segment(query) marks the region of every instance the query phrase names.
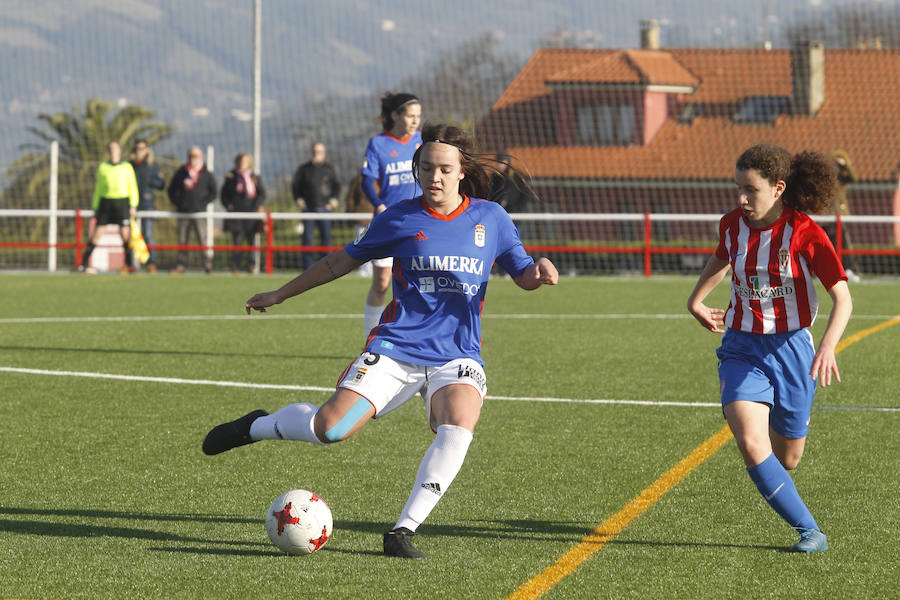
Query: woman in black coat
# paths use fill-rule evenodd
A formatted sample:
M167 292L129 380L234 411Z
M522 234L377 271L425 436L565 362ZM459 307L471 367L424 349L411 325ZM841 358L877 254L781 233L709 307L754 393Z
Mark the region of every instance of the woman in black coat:
M235 159L235 167L226 175L221 191L221 199L228 212L264 212L265 188L259 175L253 172L253 159L249 154L241 153ZM232 233L233 245L254 245L255 234L260 230L262 223L259 219L225 219L225 230ZM251 250L232 251L232 272L237 275L241 269L242 258L246 257L247 269L251 273L256 271Z

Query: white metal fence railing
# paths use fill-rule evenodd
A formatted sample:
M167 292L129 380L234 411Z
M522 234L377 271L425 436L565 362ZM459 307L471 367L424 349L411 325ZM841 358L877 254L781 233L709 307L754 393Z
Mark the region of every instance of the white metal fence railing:
M569 272L592 273L640 272L648 276L653 272L695 272L715 246L719 214L585 213L513 213L512 217L519 228L523 242L530 252L550 256ZM178 250L201 250L218 257L234 252L257 252L265 255L265 271L297 267L303 253L320 253L339 248L355 239L361 224L371 219L370 213L224 212L211 210L198 213L182 213L158 210L138 212L138 218L154 220L159 232L152 247L167 258L161 262L172 262ZM51 271L79 264L80 253L87 242L87 224L94 213L89 210L57 209L0 209L0 269L44 269ZM848 215L839 219L829 215L813 217L827 229L841 228L843 233L836 245L843 256L865 264L854 269L871 274L899 275L900 269L900 216ZM236 245L222 229L227 220L259 220L265 233L254 245ZM200 220L207 233L205 246L180 243L175 234L175 221L186 218ZM299 229L305 221L309 225L318 221L330 221L332 234L331 245L302 245Z

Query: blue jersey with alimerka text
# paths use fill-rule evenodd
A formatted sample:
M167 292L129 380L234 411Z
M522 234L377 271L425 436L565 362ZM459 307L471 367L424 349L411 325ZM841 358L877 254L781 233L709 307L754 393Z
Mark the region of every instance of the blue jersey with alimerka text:
M481 315L491 268L495 260L511 277L517 277L534 261L525 251L513 221L501 206L493 202L465 197L462 203L452 214L444 216L432 209L419 197L396 204L374 218L362 238L344 248L354 259L363 262L378 258L393 257L393 299L383 312L380 323L369 334L366 351L419 365L440 365L457 358L470 358L484 364L480 356L481 338Z
M361 173L365 176L374 178L379 183L379 197L384 206L389 207L400 201L414 198L422 193L413 176L412 159L415 152L422 144L421 132L416 132L402 140L385 131L370 139L366 150L365 159Z

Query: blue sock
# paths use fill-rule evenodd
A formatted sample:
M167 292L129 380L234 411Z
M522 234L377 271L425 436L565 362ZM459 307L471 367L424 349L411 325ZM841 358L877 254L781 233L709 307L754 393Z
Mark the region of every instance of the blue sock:
M747 468L747 472L759 491L772 508L790 525L796 529L802 529L809 528L818 530L819 528L800 496L791 477L778 460L773 453L768 456L763 462L755 466Z

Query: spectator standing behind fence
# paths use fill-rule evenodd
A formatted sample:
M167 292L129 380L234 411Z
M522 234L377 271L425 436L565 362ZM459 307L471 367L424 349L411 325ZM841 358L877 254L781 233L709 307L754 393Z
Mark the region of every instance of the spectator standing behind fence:
M152 150L144 139L139 139L135 142L130 162L134 170L139 194L138 211L155 211L154 190L164 190L165 182L161 176ZM153 219L149 217L140 217L139 224L142 236L149 247L149 259L146 266L149 273L157 273L156 252L152 247L155 243Z
M384 126L384 131L370 139L366 151L363 167L361 171L363 191L373 206L376 215L397 202L413 198L422 193L414 177L412 166L413 155L422 143L421 134L418 130L422 113L421 104L415 95L408 93L393 94L388 91L382 98L380 119ZM364 328L367 335L378 323L383 309L385 294L391 282L392 257L373 260L373 279L364 308Z
M858 178L848 153L839 149L831 152L830 156L837 166L838 174L838 183L832 208L833 215L847 216L851 214L847 191L848 184L855 182ZM858 262L855 256L842 254L843 263L849 282L859 282L861 273ZM852 249L851 239L846 222L842 221L841 226L841 245L843 249ZM825 229L833 245L837 248L838 244L836 223L830 223Z
M319 140L311 146L312 158L298 167L292 181L292 194L297 205L303 212L324 213L333 211L338 205L337 198L340 192L340 185L334 167L326 161L326 145ZM321 246L330 246L332 242L331 237L331 220L305 220L303 224L302 243L305 247L313 245L313 230L318 227ZM312 252L303 252L303 270L309 269L317 255Z
M167 191L169 197L177 212L188 215L204 212L209 204L215 200L217 191L215 176L205 167L203 153L199 147L193 145L188 152L188 162L178 169L169 184ZM188 245L191 229L195 232L199 245L207 245L205 222L201 223L199 219L185 216L178 219L178 244ZM176 267L171 271L175 273L184 273L187 262L187 250L179 250ZM213 252L204 250L204 267L206 272L211 273L213 269Z
M90 239L82 257L82 263L77 269L81 271L87 270L89 260L105 229L105 224L118 224L124 248L125 261L119 272L132 272L132 253L129 247L130 231L130 219L135 215L139 201L137 184L134 170L130 163L121 161L123 153L118 142L111 140L108 144L109 159L98 166L92 203L94 216L91 220Z
M245 212L264 212L265 188L259 175L253 172L254 163L251 156L245 153L236 155L234 168L225 177L221 192L221 200L227 211L244 213ZM233 245L254 245L256 235L262 223L259 219L226 219L224 228L232 234ZM247 271L255 274L258 270L251 251L233 251L231 263L233 274L240 274L242 261L247 263Z

